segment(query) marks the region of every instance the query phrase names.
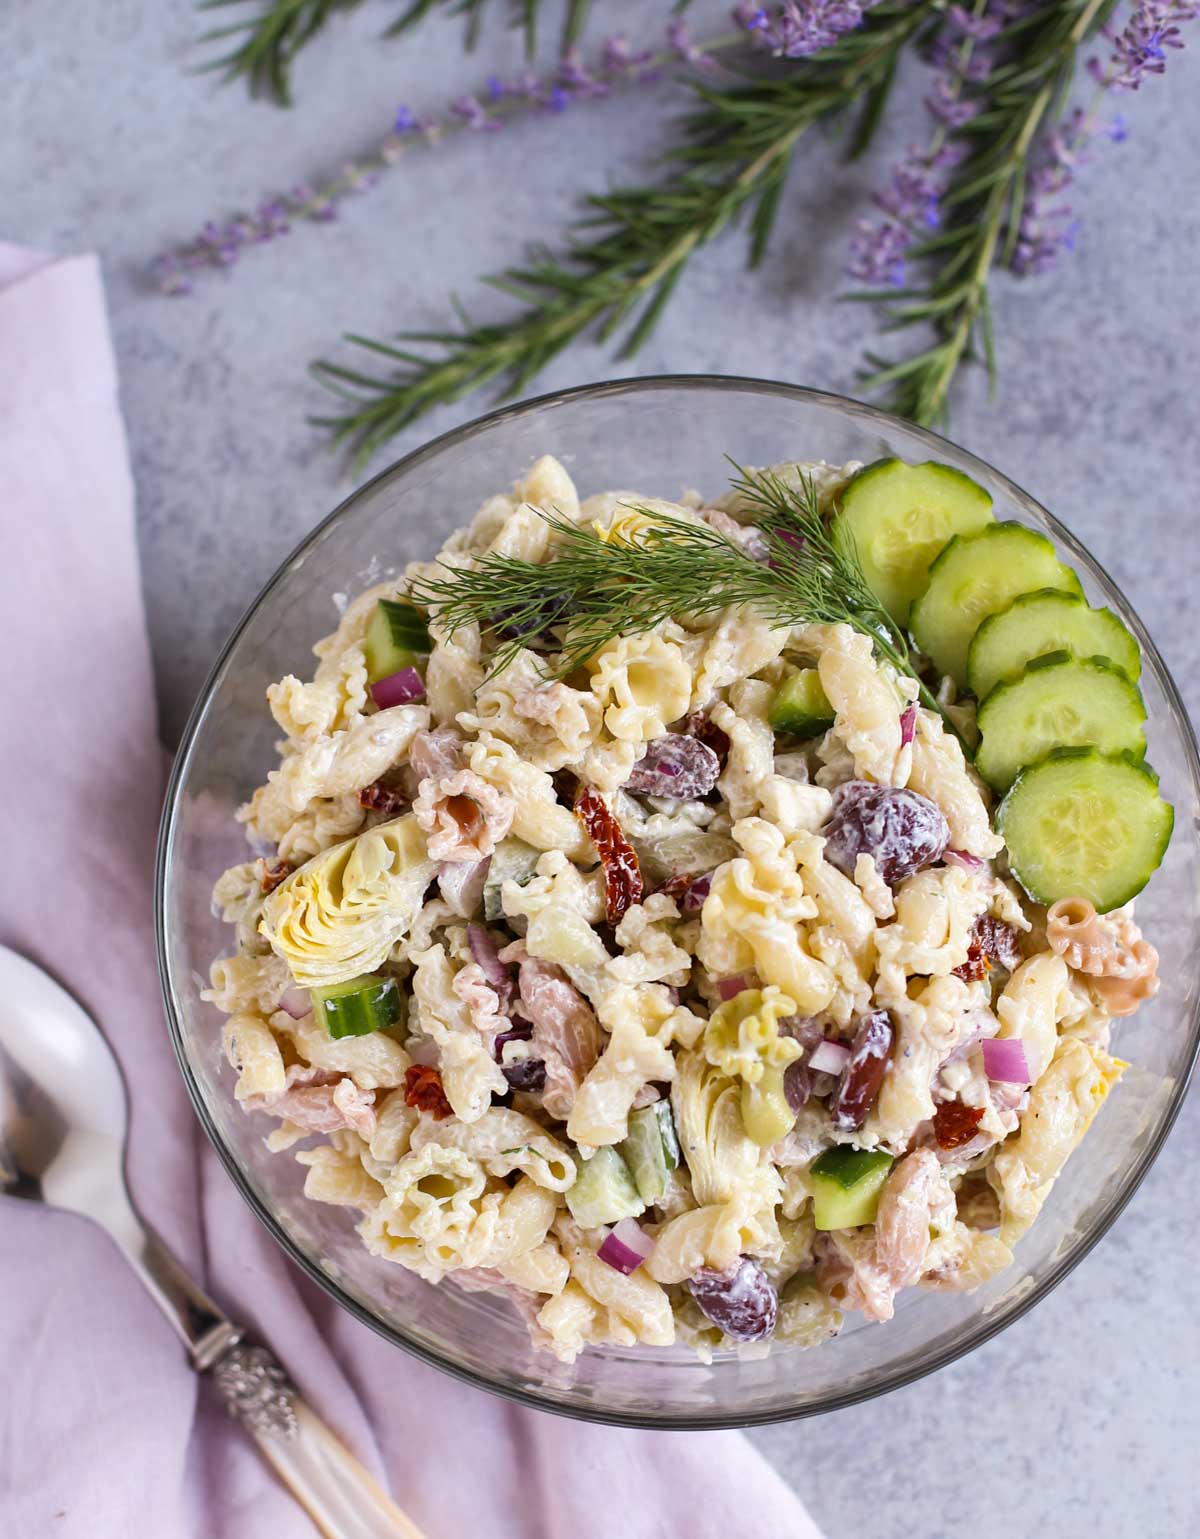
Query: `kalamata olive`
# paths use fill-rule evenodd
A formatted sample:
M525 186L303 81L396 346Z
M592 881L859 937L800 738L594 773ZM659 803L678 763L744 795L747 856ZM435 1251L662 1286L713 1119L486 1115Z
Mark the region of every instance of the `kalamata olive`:
M770 1336L775 1328L778 1310L778 1296L775 1288L756 1261L744 1256L726 1273L703 1267L686 1283L702 1312L731 1339L747 1342L762 1340Z
M860 1020L851 1049L851 1055L843 1070L830 1105L833 1126L842 1131L852 1131L862 1126L874 1103L883 1080L894 1038L894 1026L887 1011L874 1011Z
M694 799L706 795L714 786L720 773L720 762L715 752L696 737L674 733L667 733L648 744L646 753L634 766L623 789L632 794L651 795L680 799Z
M492 614L490 626L496 636L504 640L521 640L528 646L550 643L553 639L548 633L553 626L568 617L571 605L569 595L548 593L535 609L522 611L522 606L511 606L499 609Z
M907 877L939 860L950 839L949 827L940 809L931 801L911 790L850 780L835 791L831 816L824 829L826 859L852 877L859 854L871 855L882 879L893 888Z
M510 1087L514 1090L535 1093L544 1089L547 1075L546 1064L542 1058L526 1057L501 1064L502 1071Z

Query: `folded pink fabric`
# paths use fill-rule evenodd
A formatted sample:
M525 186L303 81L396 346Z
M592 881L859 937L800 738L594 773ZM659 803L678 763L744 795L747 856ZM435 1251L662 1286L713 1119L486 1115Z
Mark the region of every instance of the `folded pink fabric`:
M53 971L101 1021L124 1066L133 1106L130 1176L141 1209L232 1313L268 1339L316 1406L433 1539L605 1539L617 1527L624 1539L821 1539L799 1502L738 1433L660 1434L604 1429L523 1410L449 1379L396 1351L343 1313L288 1263L239 1198L204 1140L184 1095L162 1020L153 960L151 897L153 848L163 781L135 547L133 497L98 265L91 255L60 260L0 244L0 655L6 659L0 695L0 800L7 810L0 939ZM106 1237L84 1221L0 1197L0 1533L86 1539L145 1534L154 1539L307 1539L315 1530L188 1368L178 1343Z

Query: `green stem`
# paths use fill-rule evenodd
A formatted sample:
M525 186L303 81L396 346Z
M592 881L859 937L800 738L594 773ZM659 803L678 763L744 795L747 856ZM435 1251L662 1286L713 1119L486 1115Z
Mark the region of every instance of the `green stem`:
M913 418L922 425L929 426L942 418L950 385L966 354L987 301L987 281L1004 226L1004 212L1010 206L1017 181L1023 175L1028 153L1057 89L1057 73L1043 84L1027 105L1004 171L991 188L980 221L981 235L964 294L938 353L938 360ZM1072 56L1108 0L1089 0L1057 51L1064 63Z

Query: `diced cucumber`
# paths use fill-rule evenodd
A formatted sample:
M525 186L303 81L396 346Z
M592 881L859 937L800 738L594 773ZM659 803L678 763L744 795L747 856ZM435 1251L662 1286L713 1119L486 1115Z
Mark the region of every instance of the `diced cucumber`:
M580 1162L579 1173L574 1184L566 1193L567 1207L583 1229L592 1229L615 1223L624 1217L635 1217L644 1211L645 1206L628 1167L614 1146L602 1146L590 1159Z
M882 1151L859 1150L848 1146L837 1146L822 1153L809 1168L808 1177L814 1200L813 1212L815 1228L819 1231L830 1231L872 1224L875 1220L881 1189L894 1162L892 1156Z
M1019 595L1008 608L987 618L975 633L967 653L967 679L970 689L982 702L996 685L1015 679L1027 662L1055 651L1065 650L1077 657L1105 657L1136 683L1141 671L1140 649L1134 637L1110 610L1090 608L1079 594L1046 590Z
M1024 766L1038 762L1052 749L1066 747L1091 747L1108 754L1127 753L1140 760L1147 747L1142 725L1147 715L1139 691L1116 666L1104 658L1076 659L1066 652L1056 652L1031 661L1015 681L996 686L980 708L977 720L982 739L975 758L976 769L996 790L1006 790Z
M425 622L412 605L395 600L380 600L371 616L363 643L369 682L373 683L407 667L422 664L431 650L432 642Z
M799 670L786 679L776 692L768 709L768 723L777 731L800 737L812 737L824 732L834 724L835 713L822 688L817 670L812 668Z
M1084 897L1102 914L1126 903L1142 889L1165 855L1173 827L1174 809L1158 795L1157 778L1149 767L1122 756L1105 756L1093 749L1062 749L1022 772L997 811L997 828L1007 843L1011 870L1034 901L1047 905L1068 897Z
M968 646L979 626L990 616L1004 610L1018 595L1044 589L1081 594L1079 579L1071 569L1059 561L1049 538L1012 521L991 524L977 534L954 537L933 563L926 588L911 606L910 630L919 647L931 658L940 673L950 677L961 687L965 685Z
M913 466L892 457L877 461L861 469L843 492L833 534L841 545L856 548L868 586L899 625L907 624L912 601L922 591L932 563L953 535L973 534L993 522L992 497L962 472L934 461Z
M510 836L500 841L491 858L484 884L483 897L485 918L490 921L503 917L502 884L510 879L522 886L533 877L540 852L516 836Z
M398 1024L403 1018L403 1001L395 978L376 975L363 975L340 983L309 990L316 1020L325 1027L331 1038L366 1035Z
M648 1206L657 1202L666 1191L670 1175L679 1166L680 1152L669 1101L662 1100L631 1112L628 1121L628 1136L618 1147L631 1173L639 1195Z

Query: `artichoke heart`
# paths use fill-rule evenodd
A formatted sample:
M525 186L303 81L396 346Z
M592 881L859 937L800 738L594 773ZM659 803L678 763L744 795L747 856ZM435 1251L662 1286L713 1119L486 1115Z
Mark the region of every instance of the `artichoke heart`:
M288 966L298 986L311 988L331 985L374 970L384 961L393 945L409 931L437 866L428 856L425 838L411 813L370 829L312 858L271 894L264 903L260 931Z

